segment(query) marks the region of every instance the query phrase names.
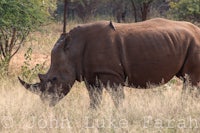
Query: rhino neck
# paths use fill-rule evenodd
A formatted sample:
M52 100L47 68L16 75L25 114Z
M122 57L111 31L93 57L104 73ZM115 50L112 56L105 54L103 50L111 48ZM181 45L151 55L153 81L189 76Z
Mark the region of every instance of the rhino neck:
M86 43L87 38L83 36L85 34L81 34L81 32L78 32L78 34L77 32L75 36L74 34L76 33L71 33L73 34L72 36L72 40L71 45L69 49L70 49L70 54L71 60L74 62L72 62L75 69L75 72L76 80L80 82L83 81L84 71L83 71L84 55L85 51ZM79 34L80 34L82 35L78 35Z
M72 76L73 74L74 79L80 82L82 81L82 75L83 77L82 73L83 74L82 68L82 64L78 62L77 62L73 65L74 67L74 73L73 71L70 75ZM73 83L73 81L70 82Z

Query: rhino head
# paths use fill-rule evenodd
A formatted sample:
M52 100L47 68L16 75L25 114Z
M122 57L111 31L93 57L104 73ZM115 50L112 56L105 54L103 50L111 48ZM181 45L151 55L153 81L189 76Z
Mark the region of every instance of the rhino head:
M70 57L70 52L67 46L69 44L70 38L68 34L62 34L60 38L59 38L51 52L51 64L49 69L47 73L45 74L38 74L40 81L39 83L31 84L27 83L19 78L20 83L28 90L36 94L40 95L41 100L46 103L47 103L51 106L55 106L65 95L67 95L75 81L75 70L72 61L73 61Z

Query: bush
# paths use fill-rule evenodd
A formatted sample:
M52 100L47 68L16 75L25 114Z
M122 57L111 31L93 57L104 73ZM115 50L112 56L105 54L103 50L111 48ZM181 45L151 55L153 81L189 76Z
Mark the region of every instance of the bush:
M177 2L171 2L170 4L171 10L171 14L173 14L173 15L176 19L183 20L192 21L196 21L200 22L200 0L181 0Z
M40 0L1 0L0 3L0 55L0 67L4 67L3 69L7 74L8 70L9 64L12 57L17 53L21 46L24 42L29 33L35 30L41 25L45 23L48 19L50 15L47 14L46 8Z
M30 63L32 59L31 60L32 52L32 48L28 48L28 49L24 55L25 61L24 60L24 64L25 65L21 66L21 74L23 79L25 79L30 82L36 77L37 77L38 72L39 73L43 73L44 71L45 64L46 62L41 63L43 64L36 64L35 66L31 66L31 63Z

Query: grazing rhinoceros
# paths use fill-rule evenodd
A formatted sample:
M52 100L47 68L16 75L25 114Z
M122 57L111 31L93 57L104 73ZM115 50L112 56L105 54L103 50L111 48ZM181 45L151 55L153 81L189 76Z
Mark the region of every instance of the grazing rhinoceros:
M29 84L19 79L22 85L27 89L33 92L40 94L41 98L49 100L50 105L54 105L61 99L68 94L75 81L84 81L88 90L90 99L90 106L95 107L99 104L102 98L102 90L104 86L110 93L115 105L118 106L120 100L124 98L123 85L146 88L148 83L155 84L166 83L174 76L184 79L185 74L189 75L191 80L192 85L197 86L200 79L200 29L191 23L174 21L157 18L146 21L137 23L129 24L114 23L106 21L97 22L89 24L84 24L73 29L69 33L61 35L54 47L51 53L51 63L50 68L46 74L39 74L40 83L33 84ZM108 85L111 87L106 87Z

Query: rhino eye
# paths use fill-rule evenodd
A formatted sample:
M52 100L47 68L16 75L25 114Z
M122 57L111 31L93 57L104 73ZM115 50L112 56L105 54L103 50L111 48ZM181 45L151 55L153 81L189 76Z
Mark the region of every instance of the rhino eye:
M53 76L52 81L57 81L57 77L54 77Z

